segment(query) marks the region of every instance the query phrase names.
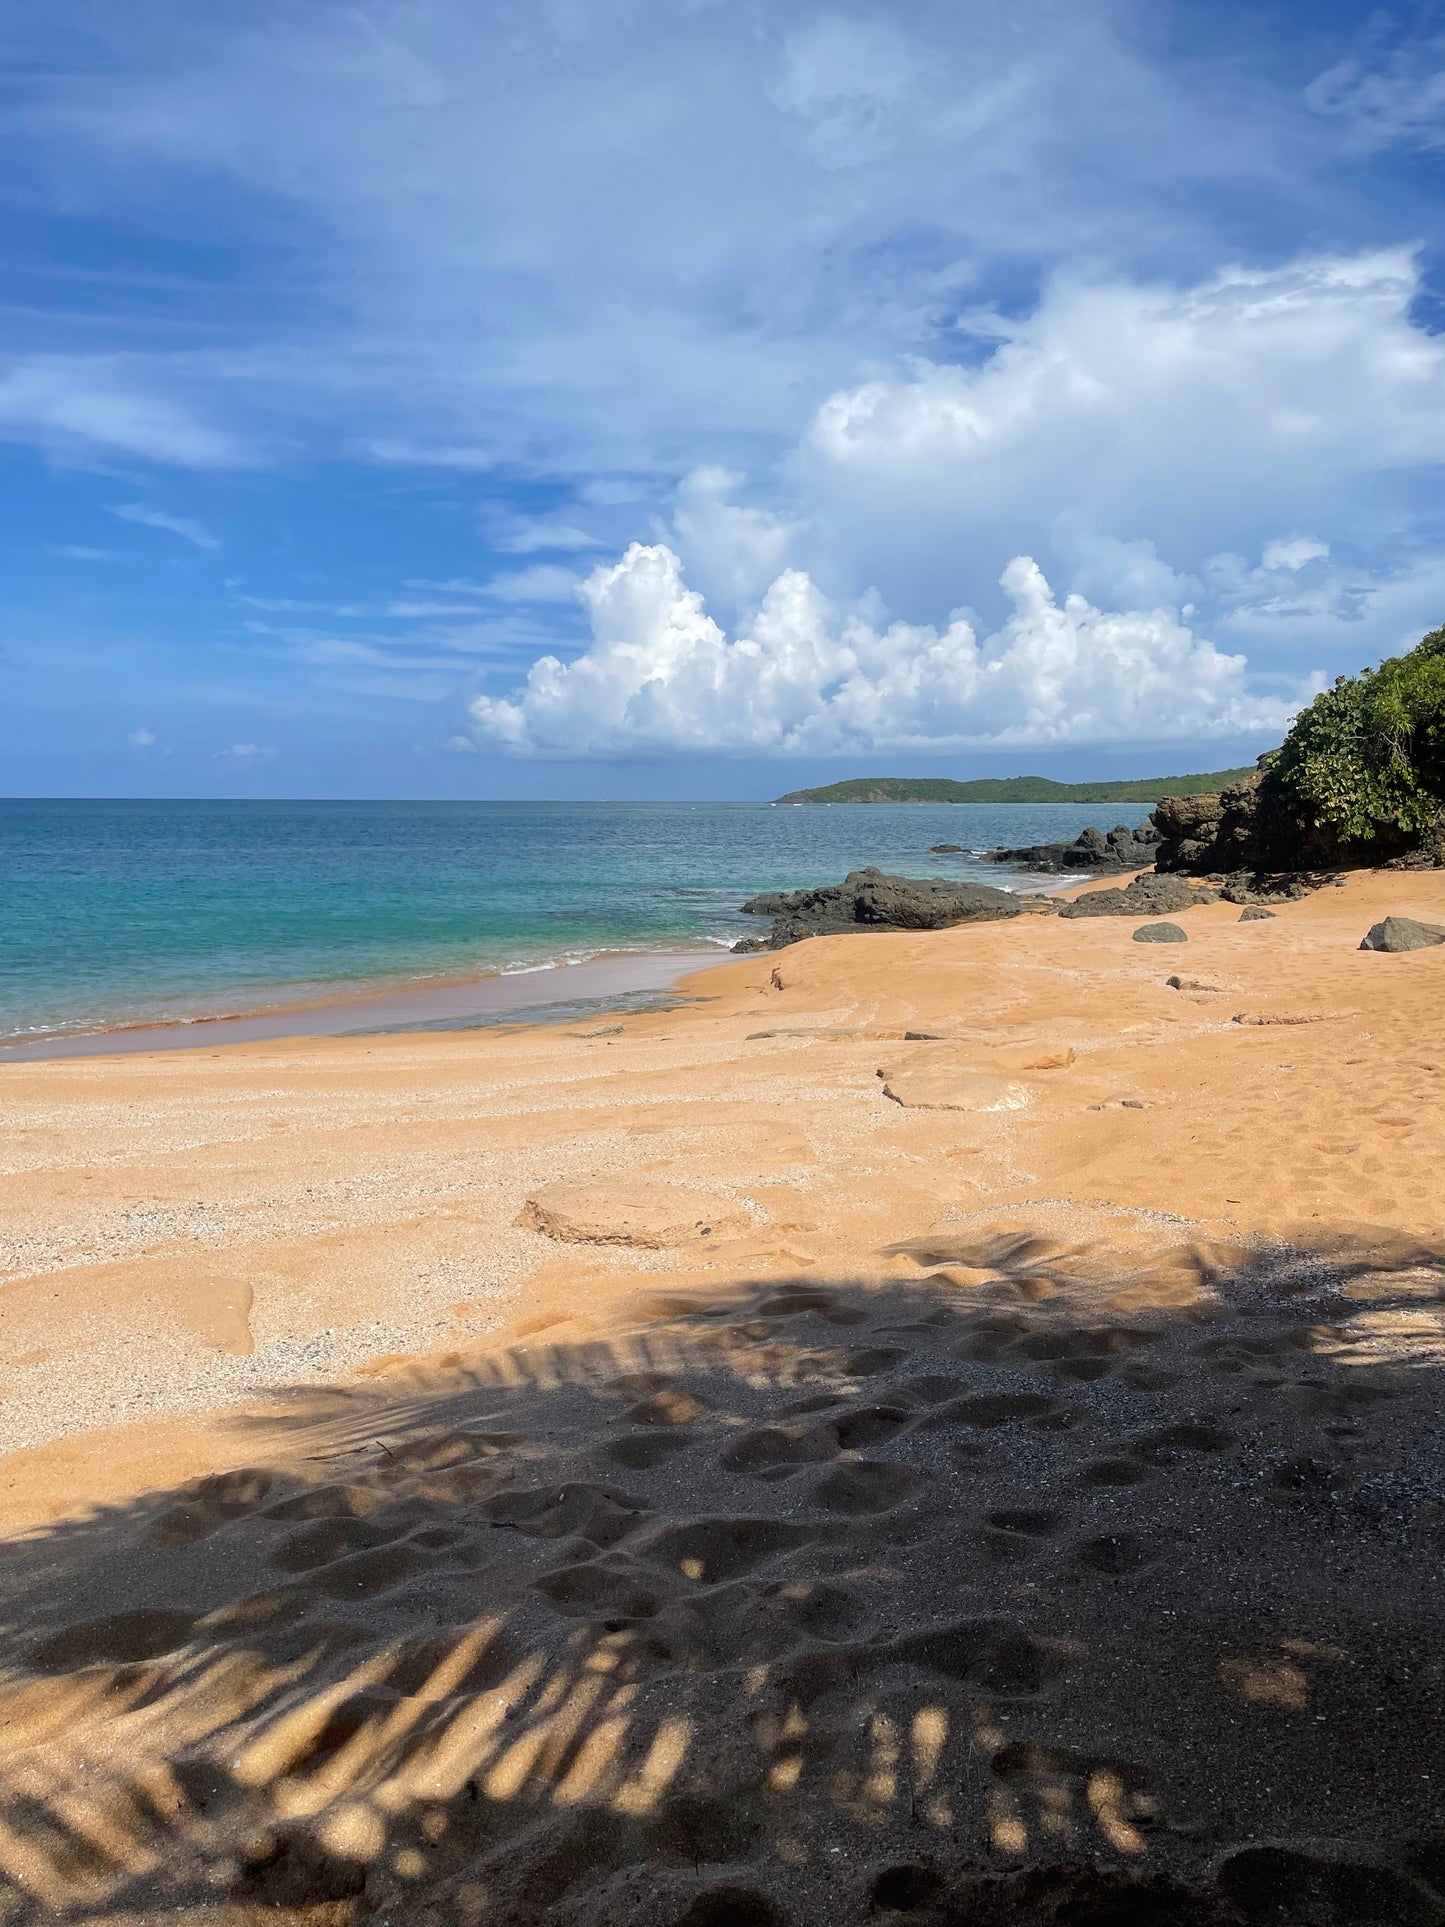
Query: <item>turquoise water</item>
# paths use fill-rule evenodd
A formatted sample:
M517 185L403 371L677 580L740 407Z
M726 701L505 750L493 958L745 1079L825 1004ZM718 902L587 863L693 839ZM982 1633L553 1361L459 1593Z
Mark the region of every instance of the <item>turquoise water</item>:
M751 926L736 907L751 892L834 881L868 862L905 874L1011 880L995 865L929 853L930 844L951 840L973 850L1074 837L1084 826L1144 821L1147 805L987 805L792 807L746 804L632 804L52 801L0 800L0 1038L228 1014L383 986L553 964L616 949L719 950Z

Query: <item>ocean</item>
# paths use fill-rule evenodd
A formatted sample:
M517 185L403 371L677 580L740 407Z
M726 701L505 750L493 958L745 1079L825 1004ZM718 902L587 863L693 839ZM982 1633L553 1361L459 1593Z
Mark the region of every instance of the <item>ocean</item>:
M1143 822L1148 805L970 805L790 807L765 804L125 801L0 799L0 1040L179 1022L510 972L535 971L612 952L691 952L714 957L756 924L738 913L742 900L756 891L834 882L867 863L911 876L946 876L1006 884L1019 879L973 854L988 848L1073 838L1084 826ZM965 845L962 857L930 854L938 841Z

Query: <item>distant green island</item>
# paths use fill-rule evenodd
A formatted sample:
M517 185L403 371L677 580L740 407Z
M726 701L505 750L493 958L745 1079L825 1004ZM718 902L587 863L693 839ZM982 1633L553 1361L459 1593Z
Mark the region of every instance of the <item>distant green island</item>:
M1121 781L1067 783L1037 776L961 781L939 778L858 778L821 787L797 790L775 800L780 804L1038 803L1151 802L1170 796L1184 796L1218 792L1255 773L1251 766L1207 773Z

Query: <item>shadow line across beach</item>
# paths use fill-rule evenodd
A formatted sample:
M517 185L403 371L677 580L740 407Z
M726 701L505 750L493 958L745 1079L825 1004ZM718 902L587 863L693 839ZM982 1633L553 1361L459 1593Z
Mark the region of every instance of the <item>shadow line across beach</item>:
M1445 1500L1441 1430L1445 1251L1381 1234L1256 1251L1181 1245L1147 1260L1028 1233L971 1231L894 1248L900 1275L880 1284L821 1277L648 1291L609 1331L403 1365L368 1381L287 1393L234 1423L248 1464L10 1540L0 1601L0 1923L435 1923L435 1927L779 1927L889 1920L1122 1927L1445 1919L1445 1833L1437 1821L1445 1705L1437 1621Z

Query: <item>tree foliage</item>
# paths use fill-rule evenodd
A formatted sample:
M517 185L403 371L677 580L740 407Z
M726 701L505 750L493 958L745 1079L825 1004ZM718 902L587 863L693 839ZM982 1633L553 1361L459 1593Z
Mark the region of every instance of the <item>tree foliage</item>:
M1368 840L1387 830L1412 835L1438 826L1445 811L1445 627L1427 634L1415 648L1355 677L1340 677L1298 716L1271 766L1285 793L1304 816L1318 825L1329 824L1353 839Z

